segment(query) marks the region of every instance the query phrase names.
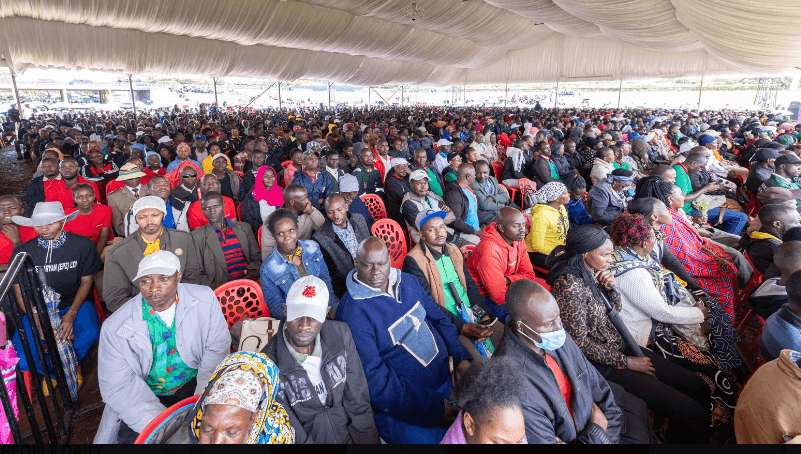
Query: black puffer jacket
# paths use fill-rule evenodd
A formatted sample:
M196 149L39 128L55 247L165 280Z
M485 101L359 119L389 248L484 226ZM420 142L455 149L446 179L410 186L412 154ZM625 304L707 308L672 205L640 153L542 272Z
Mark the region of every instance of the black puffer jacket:
M508 325L502 340L494 355L508 358L518 364L528 383L528 393L522 404L528 442L539 444L555 444L557 437L566 443L597 444L618 444L622 421L622 411L616 403L612 392L607 382L587 360L568 334L564 345L555 351L546 351L547 355L554 358L572 385L572 416L568 409L555 377L542 355L536 353L520 341ZM606 431L590 421L593 403L597 404L609 423Z

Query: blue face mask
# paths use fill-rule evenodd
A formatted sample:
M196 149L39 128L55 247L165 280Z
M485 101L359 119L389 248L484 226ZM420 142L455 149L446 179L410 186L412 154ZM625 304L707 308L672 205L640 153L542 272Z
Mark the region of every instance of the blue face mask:
M539 333L537 332L521 321L517 321L518 327L523 326L527 329L541 336L542 342L538 342L518 329L519 332L538 347L544 350L556 350L564 345L566 338L566 333L560 322L560 329L556 331L545 333Z
M634 197L636 192L636 189L634 187L630 187L627 192L630 197Z

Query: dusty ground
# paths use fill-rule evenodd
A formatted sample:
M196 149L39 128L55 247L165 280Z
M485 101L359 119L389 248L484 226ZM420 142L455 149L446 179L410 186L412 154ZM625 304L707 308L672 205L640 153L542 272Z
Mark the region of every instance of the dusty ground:
M98 407L101 401L97 376L97 347L93 347L82 364L82 374L84 381L84 385L79 394L79 416L73 419L72 434L69 442L83 444L92 442L100 421L100 413L103 409ZM16 152L10 147L0 151L0 195L13 194L23 199L33 172L32 165L25 161L17 161ZM30 427L21 402L19 402L21 432L25 434L30 432ZM37 410L37 418L41 427L43 427L40 412ZM34 409L38 408L38 402L34 402Z

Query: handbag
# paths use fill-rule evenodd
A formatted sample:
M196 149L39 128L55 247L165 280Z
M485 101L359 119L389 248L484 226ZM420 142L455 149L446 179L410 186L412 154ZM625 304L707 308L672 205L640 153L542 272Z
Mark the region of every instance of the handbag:
M260 352L269 342L278 331L280 320L268 317L261 317L254 319L246 319L242 321L241 333L239 342L238 351Z

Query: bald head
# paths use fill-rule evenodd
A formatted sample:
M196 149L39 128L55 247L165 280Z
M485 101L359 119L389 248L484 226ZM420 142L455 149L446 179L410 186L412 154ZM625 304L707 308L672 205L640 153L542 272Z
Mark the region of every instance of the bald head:
M768 200L775 199L780 199L784 201L789 200L795 200L791 191L787 189L779 187L768 187L758 193L757 198L763 203Z
M382 290L384 292L388 291L388 286L391 269L391 263L387 247L381 239L371 236L362 241L359 247L354 261L356 276L360 282L365 284L373 288Z
M356 257L357 259L365 257L368 254L376 252L383 251L388 254L388 250L385 243L377 237L371 236L362 241L357 251Z
M499 211L496 220L498 231L507 243L511 245L512 243L524 240L527 233L526 228L526 219L520 211L511 207L502 207Z
M787 278L796 271L801 270L801 241L786 241L779 246L774 253L774 262L780 270L782 274L778 282L779 285L785 285Z
M531 349L537 352L542 350L537 344L543 342L542 335L562 330L562 326L558 304L552 295L541 285L531 280L522 279L511 284L507 290L505 304L510 314L510 327L517 338ZM559 348L560 346L547 347L542 345L547 348Z
M539 313L544 308L556 302L552 295L541 285L534 281L525 279L514 281L508 288L506 294L506 306L514 322L527 313Z

